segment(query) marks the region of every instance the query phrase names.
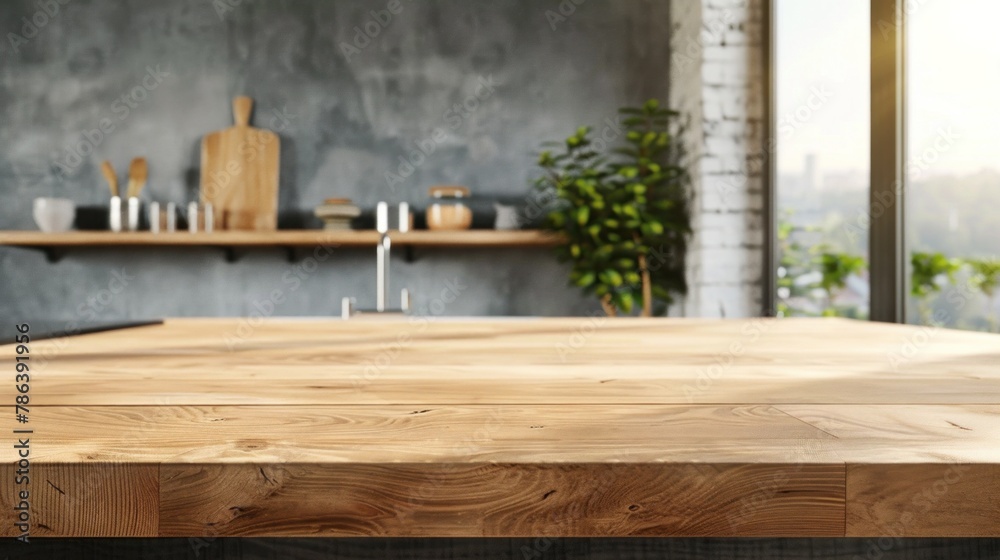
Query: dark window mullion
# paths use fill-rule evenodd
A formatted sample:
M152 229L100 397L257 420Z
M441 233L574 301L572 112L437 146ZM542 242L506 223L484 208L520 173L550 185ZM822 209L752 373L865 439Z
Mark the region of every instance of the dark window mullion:
M905 0L871 0L871 89L870 226L869 249L870 283L870 318L875 321L902 323L905 319L904 275L905 261L903 232L905 183L905 83L904 78Z

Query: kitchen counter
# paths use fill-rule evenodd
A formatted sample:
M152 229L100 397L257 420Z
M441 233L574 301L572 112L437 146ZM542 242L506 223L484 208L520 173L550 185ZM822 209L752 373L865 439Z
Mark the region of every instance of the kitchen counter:
M388 320L268 320L252 319L170 319L159 325L31 343L30 422L14 422L14 367L2 389L11 429L30 429L30 484L15 486L18 436L9 432L3 453L0 531L15 537L16 488L28 487L33 536L867 536L1000 536L1000 336L836 319L735 320L583 318L467 321L427 318ZM0 352L13 365L16 347L7 344Z

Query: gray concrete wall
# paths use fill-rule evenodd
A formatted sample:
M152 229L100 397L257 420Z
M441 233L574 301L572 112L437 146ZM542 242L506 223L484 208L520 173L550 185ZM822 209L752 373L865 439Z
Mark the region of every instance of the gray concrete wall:
M427 186L443 183L467 184L480 196L524 199L533 170L533 153L541 140L562 138L581 124L600 123L621 105L668 95L670 54L669 2L658 0L399 0L170 0L5 0L0 7L3 63L0 67L0 229L32 229L31 200L38 196L65 196L83 204L104 204L107 192L99 172L100 160L111 159L122 176L132 156L147 156L151 172L146 194L162 201L186 202L196 196L200 137L231 124L230 99L242 93L256 98L255 125L277 129L283 139L281 209L284 223L296 223L327 196L349 196L368 208L381 199L424 205ZM215 249L80 250L51 265L39 253L0 247L0 316L13 319L133 318L251 314L277 290L282 296L274 315L326 315L337 312L341 296L356 295L362 306L373 304L374 251L340 251L314 269L308 261L290 265L279 251L259 251L232 265ZM546 249L441 250L420 251L416 262L394 261L395 286L411 287L417 308L445 315L568 315L588 313L599 308L566 285L566 270ZM433 151L402 183L386 176L439 128ZM370 12L389 8L399 12L379 23ZM443 305L434 303L448 289L458 294ZM355 28L378 34L367 45ZM489 93L479 84L494 83Z

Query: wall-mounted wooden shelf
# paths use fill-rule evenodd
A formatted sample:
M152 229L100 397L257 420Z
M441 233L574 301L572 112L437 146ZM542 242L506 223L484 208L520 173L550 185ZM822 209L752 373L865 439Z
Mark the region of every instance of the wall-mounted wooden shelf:
M236 260L236 250L246 248L285 248L292 260L297 248L326 246L331 247L373 247L378 243L379 234L373 230L328 231L320 230L287 230L272 232L241 232L232 231L205 233L178 232L174 233L126 232L121 233L77 231L64 233L50 233L27 231L0 231L0 245L43 250L52 262L57 261L65 251L72 248L123 247L217 247L225 250L229 260ZM544 247L558 245L560 237L542 231L534 230L499 231L493 230L468 230L464 231L414 231L403 233L396 231L390 234L394 246L407 249L408 255L414 247Z

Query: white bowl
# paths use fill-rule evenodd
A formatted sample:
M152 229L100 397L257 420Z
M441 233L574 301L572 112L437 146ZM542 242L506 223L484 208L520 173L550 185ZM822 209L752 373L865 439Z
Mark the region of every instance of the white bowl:
M75 204L72 200L61 198L43 198L34 199L33 212L34 221L43 232L54 233L69 231L72 227L75 217Z

